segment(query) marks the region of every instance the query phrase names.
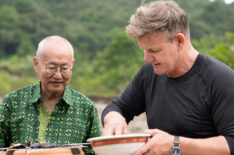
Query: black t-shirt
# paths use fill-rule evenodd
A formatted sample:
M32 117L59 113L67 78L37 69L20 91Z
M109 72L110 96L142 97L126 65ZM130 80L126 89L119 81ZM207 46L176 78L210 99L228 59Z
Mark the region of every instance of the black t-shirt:
M105 108L102 114L102 122L105 115L111 111L118 111L125 117L127 122L133 119L133 117L146 111L147 122L150 129L158 128L171 134L176 135L193 138L204 138L222 135L226 138L232 155L234 155L234 71L229 67L221 62L207 56L203 54L199 54L192 68L184 75L178 78L170 78L165 75L157 75L154 73L152 65L148 63L144 64L124 91Z

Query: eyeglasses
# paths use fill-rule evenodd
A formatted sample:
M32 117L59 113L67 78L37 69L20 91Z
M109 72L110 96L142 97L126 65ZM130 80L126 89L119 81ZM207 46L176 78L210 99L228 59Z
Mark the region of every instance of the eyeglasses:
M60 73L64 76L69 76L72 70L71 68L67 67L64 67L60 68ZM44 68L46 73L51 76L55 74L57 71L57 67L46 67Z

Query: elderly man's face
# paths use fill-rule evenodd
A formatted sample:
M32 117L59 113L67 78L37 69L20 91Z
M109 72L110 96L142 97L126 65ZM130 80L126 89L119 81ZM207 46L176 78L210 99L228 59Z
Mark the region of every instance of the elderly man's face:
M39 58L34 57L34 66L35 70L37 73L41 82L42 93L53 94L62 94L65 88L69 83L71 78L71 75L72 71L71 71L74 61L72 57L72 53L70 48L67 46L59 44L54 43L50 43L45 45L44 49L40 54Z

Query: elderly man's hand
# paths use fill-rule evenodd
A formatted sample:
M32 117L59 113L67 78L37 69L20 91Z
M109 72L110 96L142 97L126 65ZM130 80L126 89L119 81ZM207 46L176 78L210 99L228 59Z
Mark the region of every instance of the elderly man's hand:
M104 121L103 136L117 135L126 134L128 133L127 128L127 124L125 119L120 113L116 112L111 112L109 113L105 116Z
M171 155L171 152L170 152L173 145L174 137L171 135L161 130L157 129L153 129L151 130L146 130L145 133L152 135L152 138L141 148L137 151L132 154L133 155Z

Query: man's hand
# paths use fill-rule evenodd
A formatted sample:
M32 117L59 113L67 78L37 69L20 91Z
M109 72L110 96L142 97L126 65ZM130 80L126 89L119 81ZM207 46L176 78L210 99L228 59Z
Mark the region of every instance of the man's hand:
M127 124L125 119L120 113L116 112L110 112L105 116L104 121L104 127L102 133L103 131L103 136L117 135L126 134L128 133L127 128Z
M152 135L152 138L141 148L137 151L132 154L133 155L171 155L171 151L170 153L171 148L173 145L174 137L171 135L161 130L157 129L154 129L150 130L146 130L145 133Z

